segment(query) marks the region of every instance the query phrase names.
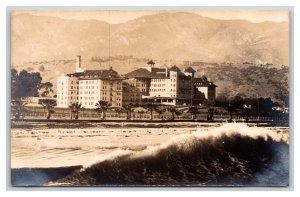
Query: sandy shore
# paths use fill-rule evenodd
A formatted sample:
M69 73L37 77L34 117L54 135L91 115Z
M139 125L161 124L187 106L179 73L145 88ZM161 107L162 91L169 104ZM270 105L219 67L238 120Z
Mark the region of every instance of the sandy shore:
M51 129L11 129L11 168L38 167L52 167L73 166L80 165L87 166L108 157L115 152L122 150L140 150L144 149L148 146L152 146L160 144L169 140L174 136L181 134L186 134L195 131L198 127L192 128L111 128L100 128L102 129L93 128ZM205 131L207 128L203 128Z
M123 124L117 123L85 125L72 126L71 128L66 125L47 125L38 123L38 125L31 124L30 127L24 126L16 127L11 129L11 168L46 168L53 167L76 166L80 165L87 166L103 160L126 150L137 151L142 150L149 146L153 146L161 144L181 134L188 134L195 131L206 131L214 127L219 127L221 124L211 123L187 123L141 124Z

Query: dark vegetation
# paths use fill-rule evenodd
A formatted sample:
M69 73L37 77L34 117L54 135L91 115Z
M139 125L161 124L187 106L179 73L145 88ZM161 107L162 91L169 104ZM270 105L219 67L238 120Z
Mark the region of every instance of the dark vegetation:
M212 81L218 86L217 91L217 97L222 97L231 98L237 96L245 98L266 98L270 97L273 101L280 102L284 102L289 94L289 67L283 66L279 68L273 67L266 65L240 65L226 64L222 64L217 66L210 66L196 67L199 73L204 73Z

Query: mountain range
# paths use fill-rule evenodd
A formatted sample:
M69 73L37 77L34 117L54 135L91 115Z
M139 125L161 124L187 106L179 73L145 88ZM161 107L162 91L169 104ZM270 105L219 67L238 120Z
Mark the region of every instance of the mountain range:
M12 15L11 20L11 58L12 64L29 61L62 60L74 59L76 55L80 55L87 59L96 56L133 56L139 58L149 58L157 60L183 60L215 62L249 62L257 64L271 63L275 65L289 65L289 22L269 22L255 23L245 20L222 20L214 19L186 12L166 12L157 14L144 16L119 24L108 24L107 22L96 20L87 20L83 21L77 20L63 19L58 17L40 16L36 16L28 14L20 14Z

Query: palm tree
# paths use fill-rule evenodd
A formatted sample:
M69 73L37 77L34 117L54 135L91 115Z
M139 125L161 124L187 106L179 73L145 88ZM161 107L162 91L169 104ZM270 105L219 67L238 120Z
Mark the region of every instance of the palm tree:
M177 118L178 120L179 118L179 116L182 115L183 112L179 110L176 109L175 114Z
M145 107L150 113L150 120L153 120L153 110L154 112L157 108L157 106L152 103L149 103L145 105Z
M143 110L139 110L138 112L140 120L142 117L142 116L145 112Z
M79 115L81 109L83 109L82 104L77 102L73 102L75 103L70 103L72 104L68 107L71 109L71 120L73 116L74 113L74 118L77 119L78 119Z
M14 115L16 120L20 120L20 119L22 115L24 119L24 114L26 111L25 106L27 103L23 101L21 100L23 99L15 99L11 101L12 107L13 110L14 108L15 113Z
M235 110L235 106L232 104L230 102L227 108L228 111L230 116L229 122L232 122L233 120L233 113Z
M100 100L94 105L98 108L95 109L98 113L101 112L101 117L103 121L106 117L106 112L111 105L108 101Z
M163 115L166 110L162 107L160 108L156 108L155 110L159 115L159 116L161 119L162 121L164 119Z
M40 104L44 107L43 108L47 110L47 114L46 118L49 119L51 118L51 113L52 115L55 111L54 112L54 107L57 105L55 100L49 99L43 99Z
M244 104L243 107L243 113L245 118L246 116L246 120L244 121L248 122L249 120L249 114L251 109L251 105Z
M121 113L125 112L125 109L122 107L110 107L109 109L117 113L119 119L121 117Z
M124 106L125 111L126 109L127 115L127 120L130 120L131 118L131 114L133 110L134 105L132 103L128 103L130 104Z
M207 121L213 121L214 117L213 119L214 113L214 108L208 108Z
M180 115L183 113L174 107L170 107L172 108L169 108L169 111L172 115L171 120L174 120L175 118L175 114L178 120L179 116Z
M188 113L191 113L192 117L192 120L195 120L197 115L198 113L199 115L199 111L197 107L191 106L190 106L188 110Z
M118 114L118 118L122 117L121 116L121 113L125 110L121 108L117 108L116 110L115 108L115 112Z

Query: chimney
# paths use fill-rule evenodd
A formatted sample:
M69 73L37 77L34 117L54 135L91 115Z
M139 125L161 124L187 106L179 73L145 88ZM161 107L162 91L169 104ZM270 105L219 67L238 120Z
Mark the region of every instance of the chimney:
M76 72L83 72L82 68L81 67L81 57L79 54L76 58Z
M166 66L165 71L165 77L168 77L168 68Z

